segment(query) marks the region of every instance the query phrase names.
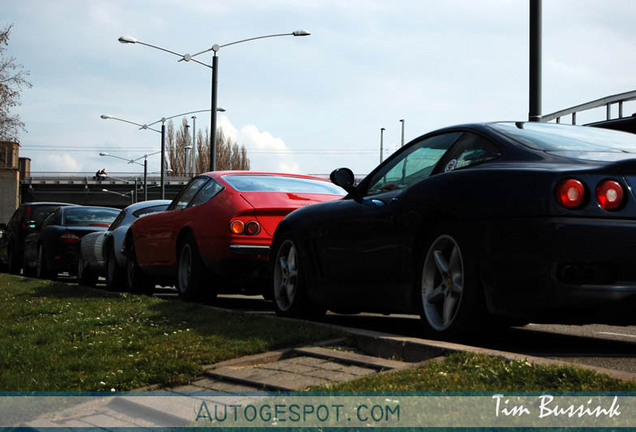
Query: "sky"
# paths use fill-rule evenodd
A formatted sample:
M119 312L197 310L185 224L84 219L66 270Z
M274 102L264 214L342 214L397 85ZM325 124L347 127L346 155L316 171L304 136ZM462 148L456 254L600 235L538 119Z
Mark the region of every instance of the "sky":
M20 135L20 156L30 158L32 175L59 173L92 173L104 167L109 173L138 171L144 168L115 158L98 156L101 151L127 159L137 159L160 150L160 134L119 121L99 118L104 114L144 125L185 112L211 109L211 68L192 62L178 62L179 57L139 44L119 44L118 37L125 35L184 55L252 37L306 30L312 34L306 37L287 36L255 40L221 48L218 54L218 105L227 110L217 116L224 133L246 148L253 170L325 175L336 168L348 166L358 174L366 174L401 145L402 125L406 142L436 128L470 122L528 119L529 0L107 0L1 0L0 27L13 24L7 54L29 71L32 88L22 90L21 105L15 111L27 127ZM636 2L632 0L543 0L542 114L546 114L613 94L636 90L636 31ZM210 112L196 114L196 130L209 128ZM148 172L159 172L159 155L148 156ZM604 111L586 114L590 121L603 119ZM211 52L196 58L210 66ZM636 113L636 106L627 104L625 110ZM384 153L380 155L381 127Z

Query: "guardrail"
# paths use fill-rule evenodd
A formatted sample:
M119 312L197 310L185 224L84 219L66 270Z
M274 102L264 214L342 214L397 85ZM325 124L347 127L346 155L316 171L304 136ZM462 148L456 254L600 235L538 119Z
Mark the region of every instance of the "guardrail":
M21 184L111 184L143 184L143 176L136 175L127 177L121 176L108 175L102 178L97 178L93 175L80 176L76 175L63 175L63 173L56 173L60 175L43 175L41 174L36 176L32 175L21 180ZM190 179L190 177L180 176L165 176L165 184L186 184ZM160 183L160 177L147 177L148 183Z
M577 113L605 106L606 108L606 120L612 120L611 115L611 111L612 105L617 104L618 106L618 115L617 119L626 118L630 116L623 116L623 103L629 101L636 100L636 90L605 97L569 108L565 109L549 114L541 116L540 122L548 122L556 119L556 123L560 123L562 117L570 115L572 116L572 124L576 125L576 117Z

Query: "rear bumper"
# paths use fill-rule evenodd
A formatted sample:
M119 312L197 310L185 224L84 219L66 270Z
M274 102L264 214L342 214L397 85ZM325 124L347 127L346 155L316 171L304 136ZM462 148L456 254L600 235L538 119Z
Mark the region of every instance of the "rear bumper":
M552 319L564 314L567 310L596 309L613 306L620 302L636 302L636 222L627 220L583 219L573 218L535 218L529 219L499 220L490 224L484 232L482 244L485 248L479 262L481 280L486 292L489 308L499 314L537 318L548 316Z
M270 246L250 245L233 244L229 246L230 252L235 254L242 255L247 255L268 257L270 252Z

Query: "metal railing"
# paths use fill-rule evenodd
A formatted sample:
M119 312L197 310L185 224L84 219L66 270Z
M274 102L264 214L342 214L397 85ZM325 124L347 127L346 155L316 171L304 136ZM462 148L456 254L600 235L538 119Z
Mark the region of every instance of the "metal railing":
M611 113L612 105L617 104L618 106L618 119L629 117L623 115L623 106L624 102L636 100L636 90L605 97L569 108L565 109L549 114L541 116L540 122L548 122L556 119L556 123L561 123L561 118L566 116L571 115L572 119L572 124L575 125L577 113L605 106L606 108L606 120L612 120Z

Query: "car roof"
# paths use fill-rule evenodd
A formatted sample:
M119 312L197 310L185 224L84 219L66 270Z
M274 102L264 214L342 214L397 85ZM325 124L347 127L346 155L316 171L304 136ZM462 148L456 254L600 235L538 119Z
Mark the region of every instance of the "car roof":
M27 202L29 203L24 203L20 206L48 206L52 205L63 206L76 206L77 204L68 203L56 202Z
M135 203L131 204L124 209L129 212L133 212L138 210L144 208L162 205L167 205L171 203L171 200L150 200L146 201L142 201Z

